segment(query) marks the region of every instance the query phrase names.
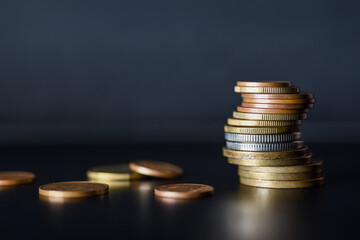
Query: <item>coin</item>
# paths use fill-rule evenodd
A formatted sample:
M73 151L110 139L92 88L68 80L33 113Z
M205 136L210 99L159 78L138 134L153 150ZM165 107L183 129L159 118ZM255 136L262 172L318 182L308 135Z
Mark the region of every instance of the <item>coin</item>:
M297 114L304 113L308 112L308 109L266 109L254 108L250 108L242 107L238 106L237 109L238 112L248 113L252 113L269 114Z
M265 152L244 151L240 151L232 150L229 149L224 147L223 150L223 154L225 157L243 159L252 159L267 160L278 159L295 158L302 157L306 155L307 155L308 149L307 147L299 149L288 150L286 151Z
M30 172L18 171L2 171L4 172L0 172L0 186L7 186L25 184L30 183L34 181L35 179L35 174Z
M251 98L270 99L293 99L314 98L314 95L311 93L305 93L287 94L260 94L246 93L241 94L242 98Z
M319 160L318 160L311 163L305 165L289 166L268 167L258 166L239 166L239 170L245 170L255 172L277 173L295 173L314 172L321 171L323 166L323 161Z
M260 143L284 142L296 141L301 139L301 133L299 132L288 133L280 134L266 134L262 135L246 134L226 133L225 131L225 139L229 141L236 142Z
M294 121L271 121L251 120L243 120L232 118L228 118L227 123L232 126L237 126L260 127L278 127L302 125L300 120Z
M262 152L283 151L293 149L303 148L305 146L304 145L303 141L298 141L279 143L242 143L236 142L226 141L226 146L228 149L242 151L249 151Z
M131 170L140 174L147 176L163 178L176 178L181 176L183 172L183 170L179 167L175 165L168 163L159 161L143 160L138 160L130 162L129 166Z
M291 86L291 82L289 81L272 81L264 82L246 81L238 81L237 84L237 86L246 87L289 87Z
M300 129L296 126L280 127L237 127L226 125L224 127L224 131L227 132L231 133L248 134L273 134L284 133L295 132L299 130Z
M270 160L252 159L247 159L229 158L227 159L230 164L232 164L242 166L252 166L256 167L263 166L272 166L270 167L277 166L283 166L298 165L307 164L311 163L312 159L312 155L310 154L311 155L306 155L302 157L294 158L274 159Z
M254 93L273 94L280 94L293 93L297 93L299 92L299 88L295 87L247 87L235 86L234 91L238 93Z
M290 181L278 181L260 180L240 177L240 183L251 186L267 188L304 188L317 186L325 184L324 183L324 177L319 178L315 179L304 180Z
M303 98L285 99L279 99L253 98L247 98L243 97L242 101L248 103L268 104L312 104L316 101L315 100L314 98Z
M301 180L314 179L322 177L323 173L322 171L309 172L291 173L278 173L260 172L256 172L244 170L241 170L239 167L238 173L240 177L255 179L263 180L280 181L288 181Z
M288 121L299 120L303 120L307 118L307 114L303 113L304 114L275 114L255 113L250 113L238 112L234 111L233 113L233 117L239 119L252 120L256 120L275 121Z
M212 186L200 184L170 184L168 185L164 185L156 187L155 186L154 192L157 197L174 198L185 199L189 199L198 198L211 195L214 193L214 189Z
M110 181L115 181L132 180L139 179L143 177L143 175L141 175L130 170L129 165L130 164L119 164L115 165L106 165L94 167L88 170L87 173L87 177L91 179L97 180Z
M39 194L44 196L51 197L74 198L86 197L98 195L102 195L108 193L109 187L107 184L99 183L84 181L72 181L70 182L59 182L47 184L43 185L39 187Z
M298 109L313 108L313 104L266 104L250 103L242 102L241 106L244 107L251 108L255 108L272 109Z

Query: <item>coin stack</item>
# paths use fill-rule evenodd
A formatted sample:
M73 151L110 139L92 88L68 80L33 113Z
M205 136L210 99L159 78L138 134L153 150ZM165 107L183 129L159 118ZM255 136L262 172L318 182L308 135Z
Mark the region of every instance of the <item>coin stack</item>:
M306 119L310 108L312 108L315 101L314 97L312 93L300 93L299 87L293 87L291 82L246 82L240 81L235 87L235 92L240 93L243 100L241 106L237 106L237 111L233 111L233 118L229 118L225 127L225 131L226 147L223 148L223 155L228 158L228 163L238 165L238 173L242 184L258 187L271 188L301 188L317 186L323 184L324 180L322 168L323 164L322 161L313 161L311 153L302 140L299 128L301 121Z

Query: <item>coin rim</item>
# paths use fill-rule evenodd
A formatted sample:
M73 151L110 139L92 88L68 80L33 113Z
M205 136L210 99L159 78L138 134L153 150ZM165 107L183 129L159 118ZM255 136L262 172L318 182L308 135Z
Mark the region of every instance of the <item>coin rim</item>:
M158 197L167 198L187 199L191 199L204 197L206 196L213 195L214 193L214 187L213 187L209 185L202 184L182 183L178 183L174 184L171 184L161 185L154 188L154 195ZM160 187L169 186L171 185L195 185L204 187L209 188L209 190L205 192L204 191L200 192L186 192L166 191L157 189Z

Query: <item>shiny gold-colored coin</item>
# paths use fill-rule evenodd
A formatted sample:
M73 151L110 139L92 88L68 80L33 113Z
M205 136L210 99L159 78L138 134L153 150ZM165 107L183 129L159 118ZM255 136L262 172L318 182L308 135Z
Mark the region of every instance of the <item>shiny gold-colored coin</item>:
M223 150L223 155L228 158L247 159L269 160L278 159L280 159L297 158L306 156L308 152L308 148L307 147L298 149L294 149L285 151L263 152L238 151L229 149L224 147Z
M214 193L214 189L212 186L200 184L168 184L170 185L165 185L159 186L154 189L155 196L160 197L168 198L189 199L198 198L206 196L211 195Z
M278 121L286 121L303 120L307 118L307 114L303 113L304 114L272 114L256 113L252 113L238 112L234 111L233 113L233 117L237 119L251 120Z
M304 180L290 181L278 181L262 180L247 178L240 177L240 183L245 185L257 187L270 188L305 188L319 186L324 184L324 177L322 177L315 179Z
M183 172L183 170L179 167L173 164L172 164L165 162L158 161L144 160L138 160L130 162L129 166L131 170L140 174L147 176L163 178L176 178L181 176Z
M313 99L314 97L315 96L311 93L304 93L286 94L263 94L243 93L241 96L244 98L248 98L265 99L304 99L309 98Z
M47 184L43 185L39 187L39 194L43 196L49 197L72 198L77 198L93 196L98 195L102 195L108 193L109 187L107 184L99 183L84 181L73 181L69 182L59 182Z
M130 170L129 165L130 164L118 164L116 165L106 165L94 167L87 171L87 177L90 179L94 180L111 181L122 181L139 179L143 177L145 177L144 176L134 172Z
M312 159L312 155L311 154L296 158L276 159L267 160L257 159L250 159L232 158L228 158L228 161L230 164L239 165L239 167L249 166L256 167L261 167L268 166L270 167L281 166L300 165L307 164L311 163Z
M314 179L322 177L323 172L321 171L310 172L290 173L278 173L260 172L256 172L244 170L241 170L239 167L238 172L238 173L240 177L256 179L263 180L285 181L297 180L301 180Z
M294 121L269 121L249 120L243 120L232 118L228 118L227 123L232 126L252 127L280 127L293 126L297 126L301 125L301 121L300 120Z
M297 93L299 92L299 88L297 87L247 87L235 86L234 91L238 93L252 93L271 94L282 94L293 93Z
M250 103L242 102L241 106L243 107L250 108L254 108L271 109L300 109L313 108L313 104L266 104Z
M315 100L314 98L307 98L281 99L276 99L250 98L245 98L243 97L242 101L245 103L249 103L266 104L312 104L316 101Z
M237 84L237 86L246 87L291 87L291 82L289 81L270 81L264 82L246 81L238 81Z
M239 170L243 170L255 172L274 173L300 173L313 172L322 171L323 163L323 161L319 160L318 160L311 163L304 165L291 166L291 163L287 166L272 167L256 166L239 166Z
M277 109L263 108L265 109L259 108L252 108L242 107L238 106L237 109L238 112L250 113L267 114L296 114L307 113L308 111L308 109Z
M299 131L299 128L297 126L277 127L237 127L226 125L224 127L224 131L227 132L231 133L248 134L277 134L284 133L295 132Z
M18 171L3 171L5 172L0 172L0 186L5 186L18 185L30 183L34 181L35 179L35 174L30 172Z

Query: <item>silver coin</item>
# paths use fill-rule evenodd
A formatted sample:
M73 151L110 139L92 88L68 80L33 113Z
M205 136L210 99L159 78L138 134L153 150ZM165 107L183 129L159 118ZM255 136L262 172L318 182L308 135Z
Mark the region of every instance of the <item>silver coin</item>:
M227 141L226 144L227 148L232 150L245 151L265 152L270 151L282 151L301 148L305 147L303 141L284 142L282 143L245 143L233 142Z
M225 139L228 141L235 142L256 143L270 143L289 142L299 140L301 139L301 132L297 132L280 134L263 134L257 135L230 133L225 132Z

